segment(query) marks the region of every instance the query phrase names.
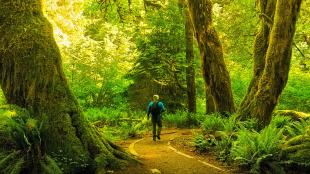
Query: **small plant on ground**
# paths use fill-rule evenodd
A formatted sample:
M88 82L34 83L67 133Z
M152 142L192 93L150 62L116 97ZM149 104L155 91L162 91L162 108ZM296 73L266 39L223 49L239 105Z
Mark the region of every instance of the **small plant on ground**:
M206 138L203 134L196 134L194 137L193 142L195 147L198 152L205 152L210 151L213 146L215 145L215 141L214 137L210 137Z
M215 113L216 114L208 115L207 115L203 123L202 124L202 129L206 132L212 132L222 130L224 129L224 123L223 119L219 114Z
M41 133L42 123L38 122L37 120L32 118L29 113L25 110L15 106L2 106L0 109L0 140L1 144L0 149L0 169L1 173L19 174L20 173L38 173L55 174L59 174L63 172L61 170L53 159L42 151L41 137Z
M259 173L263 168L267 167L272 168L276 168L280 171L281 170L279 166L275 166L271 165L271 161L277 158L280 151L280 146L283 139L282 131L273 125L269 125L258 133L258 132L245 129L239 131L237 140L233 144L231 150L231 154L232 158L242 166L246 167L250 169L252 173Z
M188 113L184 111L178 111L175 113L164 113L163 118L163 123L167 125L169 127L174 127L181 128L188 127L189 120Z

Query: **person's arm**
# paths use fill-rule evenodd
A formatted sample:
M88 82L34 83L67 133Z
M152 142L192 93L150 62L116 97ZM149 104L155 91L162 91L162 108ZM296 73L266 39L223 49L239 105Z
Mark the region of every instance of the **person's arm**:
M152 102L150 102L148 106L147 113L147 119L149 119L149 116L151 112L150 109L152 105Z

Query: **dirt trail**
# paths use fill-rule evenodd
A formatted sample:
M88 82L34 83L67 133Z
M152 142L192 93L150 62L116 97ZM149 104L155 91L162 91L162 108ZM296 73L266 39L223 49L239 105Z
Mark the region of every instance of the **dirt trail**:
M181 152L175 148L170 145L169 141L177 137L180 137L191 130L167 130L163 132L160 141L154 142L150 136L148 136L142 139L136 140L126 144L120 144L123 146L128 147L130 152L138 156L138 157L145 165L139 165L131 166L125 170L121 171L113 172L119 174L148 174L152 173L173 174L223 174L230 173L227 169L217 164L212 164L206 159L202 160L192 154Z

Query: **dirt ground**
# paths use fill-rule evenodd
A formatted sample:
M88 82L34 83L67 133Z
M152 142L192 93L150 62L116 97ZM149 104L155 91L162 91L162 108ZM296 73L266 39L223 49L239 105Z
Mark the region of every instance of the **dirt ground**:
M141 139L134 139L118 142L117 144L127 149L130 153L135 154L138 158L143 164L142 165L136 164L130 164L128 168L118 171L110 171L107 173L126 174L149 174L153 173L172 174L221 174L236 173L234 170L218 162L214 157L206 155L197 155L191 147L190 138L192 136L193 130L185 129L170 129L162 132L161 140L153 142L151 135L147 135Z

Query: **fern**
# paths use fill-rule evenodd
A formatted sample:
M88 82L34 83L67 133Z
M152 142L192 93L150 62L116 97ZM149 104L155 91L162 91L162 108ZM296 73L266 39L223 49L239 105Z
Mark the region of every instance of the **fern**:
M25 161L23 157L21 158L19 158L13 166L10 172L8 173L13 174L18 174L22 172L24 165Z
M45 156L44 160L41 160L40 163L41 166L43 171L44 171L45 174L61 174L62 172L61 170L58 166L56 162L50 157L49 156Z
M208 115L205 119L202 125L202 129L207 132L221 131L224 130L224 122L222 117L218 114L214 114L212 115Z
M298 121L294 121L294 122L287 124L289 125L284 126L284 134L288 136L289 137L293 137L307 133L308 129L310 126L310 120L304 121L306 120L302 120Z
M13 160L18 158L19 155L20 157L21 151L14 151L12 152L6 153L2 153L2 157L0 161L0 171L2 171L8 167L11 163Z
M238 138L233 144L231 151L231 155L234 160L239 162L241 165L245 166L259 170L262 166L260 165L262 160L266 157L274 156L274 155L279 153L280 149L280 145L283 138L281 129L279 129L272 125L269 125L259 133L255 131L250 131L246 129L240 130L238 133Z
M34 170L36 174L38 169L40 173L46 173L47 168L41 165L37 165L46 155L41 153L40 146L41 148L41 139L40 134L43 123L36 120L32 118L30 114L24 109L20 108L16 106L7 105L0 107L0 135L5 135L5 137L1 136L0 140L1 144L0 153L0 173L16 174L23 173L34 173L30 171ZM54 172L56 171L56 168L53 168Z
M287 125L289 125L292 121L292 119L290 117L277 115L273 117L270 124L273 125L278 128L283 128Z

